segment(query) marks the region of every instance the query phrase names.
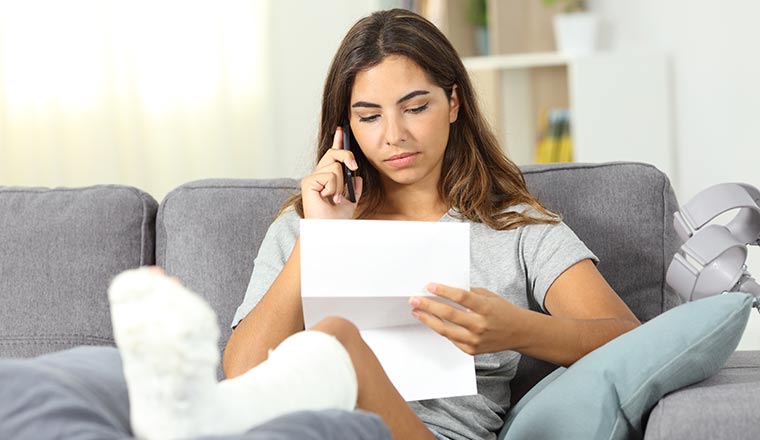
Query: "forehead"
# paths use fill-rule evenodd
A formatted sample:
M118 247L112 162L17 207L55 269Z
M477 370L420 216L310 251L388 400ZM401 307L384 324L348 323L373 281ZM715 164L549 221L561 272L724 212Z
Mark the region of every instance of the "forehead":
M378 103L384 99L393 101L413 90L428 90L432 92L439 87L432 81L427 73L416 63L407 57L396 55L387 56L379 65L357 72L351 94L351 101L362 100L370 100Z

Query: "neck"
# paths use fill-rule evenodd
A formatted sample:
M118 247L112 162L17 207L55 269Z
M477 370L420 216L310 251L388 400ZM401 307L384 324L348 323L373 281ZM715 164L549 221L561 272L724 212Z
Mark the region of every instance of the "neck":
M385 185L385 200L372 217L376 219L391 220L426 221L437 221L448 211L449 207L441 197L436 186L424 188L405 185Z

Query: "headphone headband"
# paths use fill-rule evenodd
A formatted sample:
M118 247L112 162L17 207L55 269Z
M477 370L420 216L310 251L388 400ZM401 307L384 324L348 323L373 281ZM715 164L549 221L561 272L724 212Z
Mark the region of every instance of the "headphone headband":
M698 194L683 206L680 211L674 214L674 226L679 237L684 241L688 240L694 233L718 216L730 210L739 208L739 212L726 226L736 238L745 244L756 245L760 244L760 191L753 186L741 183L723 183L708 188Z

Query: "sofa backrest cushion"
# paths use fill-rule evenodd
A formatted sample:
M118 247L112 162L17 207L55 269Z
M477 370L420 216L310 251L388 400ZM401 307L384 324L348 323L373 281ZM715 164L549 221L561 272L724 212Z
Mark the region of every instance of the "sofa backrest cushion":
M677 239L671 225L676 202L670 183L664 174L650 165L623 162L599 164L554 164L523 167L529 189L549 208L562 215L564 220L600 259L599 269L613 287L641 320L646 321L677 304L677 297L664 285L664 274L677 246ZM191 182L172 191L160 205L157 223L157 263L207 299L217 312L222 332L220 349L230 335L229 324L244 295L259 245L282 202L298 189L298 181L291 179L240 180L222 179ZM519 397L554 367L548 366L544 371L531 367L523 368L528 376L517 378L515 395Z
M205 298L217 313L221 331L220 350L224 346L231 333L230 324L237 308L241 304L251 276L254 260L261 242L282 203L288 196L296 191L297 181L289 179L253 180L213 179L187 183L171 191L160 204L156 226L156 263L165 269L168 274L181 280L185 285Z
M653 166L639 163L616 162L599 164L568 163L524 166L523 170L529 189L545 206L557 213L600 259L598 269L640 320L647 321L680 303L678 297L665 283L665 273L679 245L678 238L672 226L673 214L678 208L675 196L667 176Z
M101 185L83 188L63 189L0 187L0 329L0 357L27 357L81 345L113 345L107 289L112 278L121 271L154 263L154 222L158 204L150 195L131 187L115 185Z
M665 273L679 245L679 240L672 225L673 213L678 209L676 197L666 175L651 165L627 162L612 162L597 164L563 163L543 165L530 165L522 168L529 190L548 208L561 215L564 220L600 259L598 270L643 323L680 303L678 297L665 283ZM557 366L522 355L516 376L511 383L511 400L513 404Z

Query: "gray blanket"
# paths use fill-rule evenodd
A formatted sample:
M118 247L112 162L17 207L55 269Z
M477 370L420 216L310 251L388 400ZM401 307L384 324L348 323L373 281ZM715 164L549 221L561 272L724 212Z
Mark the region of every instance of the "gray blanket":
M28 359L0 359L0 440L26 439L108 440L133 438L129 423L129 401L118 350L110 347L81 347ZM359 411L324 410L293 413L273 420L240 435L207 437L202 439L249 440L284 440L288 439L309 440L384 440L392 437L379 416Z

